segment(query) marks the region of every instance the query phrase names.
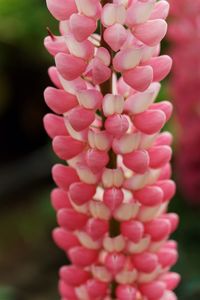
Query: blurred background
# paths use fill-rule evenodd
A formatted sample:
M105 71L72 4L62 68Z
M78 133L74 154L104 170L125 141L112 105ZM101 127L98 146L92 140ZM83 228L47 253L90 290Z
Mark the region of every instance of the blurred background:
M0 135L1 139L0 156L0 300L53 300L58 299L57 290L57 272L60 265L66 264L66 258L62 251L58 250L51 239L51 231L56 225L55 214L50 204L49 197L50 190L54 185L50 176L51 166L58 160L52 152L49 139L43 129L42 118L48 110L43 101L43 91L50 82L47 75L47 69L54 62L43 47L43 39L47 34L46 29L47 25L53 33L57 34L57 24L46 10L45 0L0 0ZM175 176L178 182L178 191L170 206L170 211L175 211L180 215L181 221L179 228L174 237L179 242L180 260L174 269L182 274L182 282L177 291L178 298L182 300L200 300L200 205L197 192L191 202L189 196L185 197L184 187L179 177L177 170L176 155L179 156L180 148L177 143L180 130L176 116L168 125L168 129L174 133L175 137L173 165ZM163 100L170 98L169 79L164 84L159 98ZM200 173L200 167L195 160L188 175L189 177L193 169ZM164 46L170 50L171 45L165 41ZM199 157L200 148L197 147L197 156Z

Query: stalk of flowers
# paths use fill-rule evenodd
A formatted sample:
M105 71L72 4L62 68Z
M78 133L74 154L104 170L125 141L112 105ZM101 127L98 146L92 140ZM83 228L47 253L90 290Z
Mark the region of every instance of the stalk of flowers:
M200 176L199 166L200 162L199 152L200 134L200 101L199 103L200 95L199 85L200 79L200 60L199 56L200 46L199 34L200 28L200 0L193 2L185 0L183 1L171 1L171 21L169 29L169 37L172 42L172 53L174 64L171 82L177 121L180 125L178 147L176 159L176 166L177 174L179 178L180 188L184 195L190 202L199 203L200 195L200 186L199 188Z
M49 135L53 140L53 148L58 157L67 161L67 165L57 164L52 169L53 178L58 187L51 194L52 204L57 213L58 228L53 231L53 238L57 245L65 251L72 264L61 268L59 272L59 291L62 300L173 300L177 299L173 291L180 279L178 274L170 271L171 266L175 264L178 255L176 242L168 239L171 233L177 228L178 216L173 213L167 213L167 207L175 191L175 183L170 179L171 173L170 162L172 137L169 132L159 132L171 115L172 105L167 101L154 103L160 88L159 82L167 75L171 67L171 59L166 55L159 56L160 42L166 33L167 25L165 21L169 8L168 2L151 0L116 0L112 1L86 0L47 0L47 5L51 13L60 23L60 36L49 35L45 40L46 49L55 57L56 67L49 68L49 74L56 88L48 87L43 95L47 104L55 114L47 114L44 119L44 125ZM98 35L98 23L101 27Z

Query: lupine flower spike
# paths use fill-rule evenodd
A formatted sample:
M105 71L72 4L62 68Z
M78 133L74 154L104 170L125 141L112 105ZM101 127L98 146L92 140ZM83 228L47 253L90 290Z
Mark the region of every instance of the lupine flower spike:
M169 28L169 37L172 43L172 54L174 62L171 83L176 115L176 119L180 129L178 133L178 146L176 158L176 168L180 186L183 194L190 203L196 204L200 205L200 172L199 168L200 162L199 148L200 144L200 90L199 86L200 78L200 55L200 41L199 37L200 27L200 1L198 0L192 2L188 0L178 1L171 1L171 22Z
M52 204L57 214L58 227L53 232L53 237L56 244L65 251L71 262L70 266L63 266L59 272L59 292L62 300L173 300L177 299L173 291L180 279L178 274L170 271L170 267L175 264L178 255L176 242L167 239L176 228L178 223L178 216L173 213L167 213L167 206L175 191L175 183L170 179L171 173L170 165L172 136L169 132L159 132L172 113L172 105L167 101L154 103L160 88L160 82L169 72L173 61L166 55L159 56L160 42L166 34L167 26L165 19L168 13L169 6L167 1L145 0L115 0L111 1L87 0L47 0L48 9L60 23L60 36L48 36L45 40L46 49L55 57L55 67L49 68L49 74L55 86L46 88L44 95L47 104L55 114L47 114L44 119L44 125L48 134L53 140L53 148L56 154L68 164L56 164L52 169L53 178L58 187L51 194Z

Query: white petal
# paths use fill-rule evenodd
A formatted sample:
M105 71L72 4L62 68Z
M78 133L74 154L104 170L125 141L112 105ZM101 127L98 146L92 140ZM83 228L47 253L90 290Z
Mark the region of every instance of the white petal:
M137 274L137 270L133 269L135 270L130 271L126 271L126 270L121 272L117 274L115 278L118 283L121 284L132 284L136 281L138 273Z
M115 211L114 215L117 220L121 221L125 221L129 220L137 216L139 210L140 204L134 203L136 204L122 203L119 208Z
M142 273L142 272L138 274L138 282L141 283L147 283L152 281L155 280L160 272L160 267L156 268L152 273Z
M137 242L137 244L130 241L128 243L127 248L128 252L133 254L134 253L140 253L144 251L149 247L150 241L150 236L145 236L147 237L142 238L138 244Z
M76 231L75 234L79 240L81 244L85 247L89 249L99 249L100 247L100 243L98 242L93 240L86 232L82 231Z
M112 276L105 267L97 266L92 266L92 273L95 278L103 282L110 282L112 280Z
M108 208L103 203L99 201L90 201L89 208L90 208L90 212L94 218L98 218L104 220L109 220L110 216L110 212Z

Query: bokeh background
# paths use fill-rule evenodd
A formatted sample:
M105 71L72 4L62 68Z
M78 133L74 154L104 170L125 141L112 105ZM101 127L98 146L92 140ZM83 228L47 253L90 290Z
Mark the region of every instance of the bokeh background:
M53 300L58 299L57 290L57 271L60 266L66 263L66 257L53 243L51 239L51 231L56 225L55 215L49 201L49 192L54 185L50 176L51 167L57 159L52 152L50 142L43 129L42 118L48 110L43 101L43 90L50 82L47 75L47 68L54 62L43 47L43 39L46 35L46 26L50 27L53 33L57 33L57 24L47 11L44 0L0 0L0 151L0 300ZM192 204L189 198L185 199L181 183L179 183L177 193L170 206L170 210L176 212L180 215L181 221L178 231L172 236L179 242L180 258L178 263L174 269L182 274L182 282L177 291L178 298L182 300L200 300L200 199L196 199L196 205ZM176 139L179 133L176 117L168 124L168 129L175 134L174 156L178 155ZM159 98L163 100L170 97L169 78L164 83ZM170 43L165 41L162 47L170 49ZM174 170L174 176L176 177L176 165L173 158L172 162Z

